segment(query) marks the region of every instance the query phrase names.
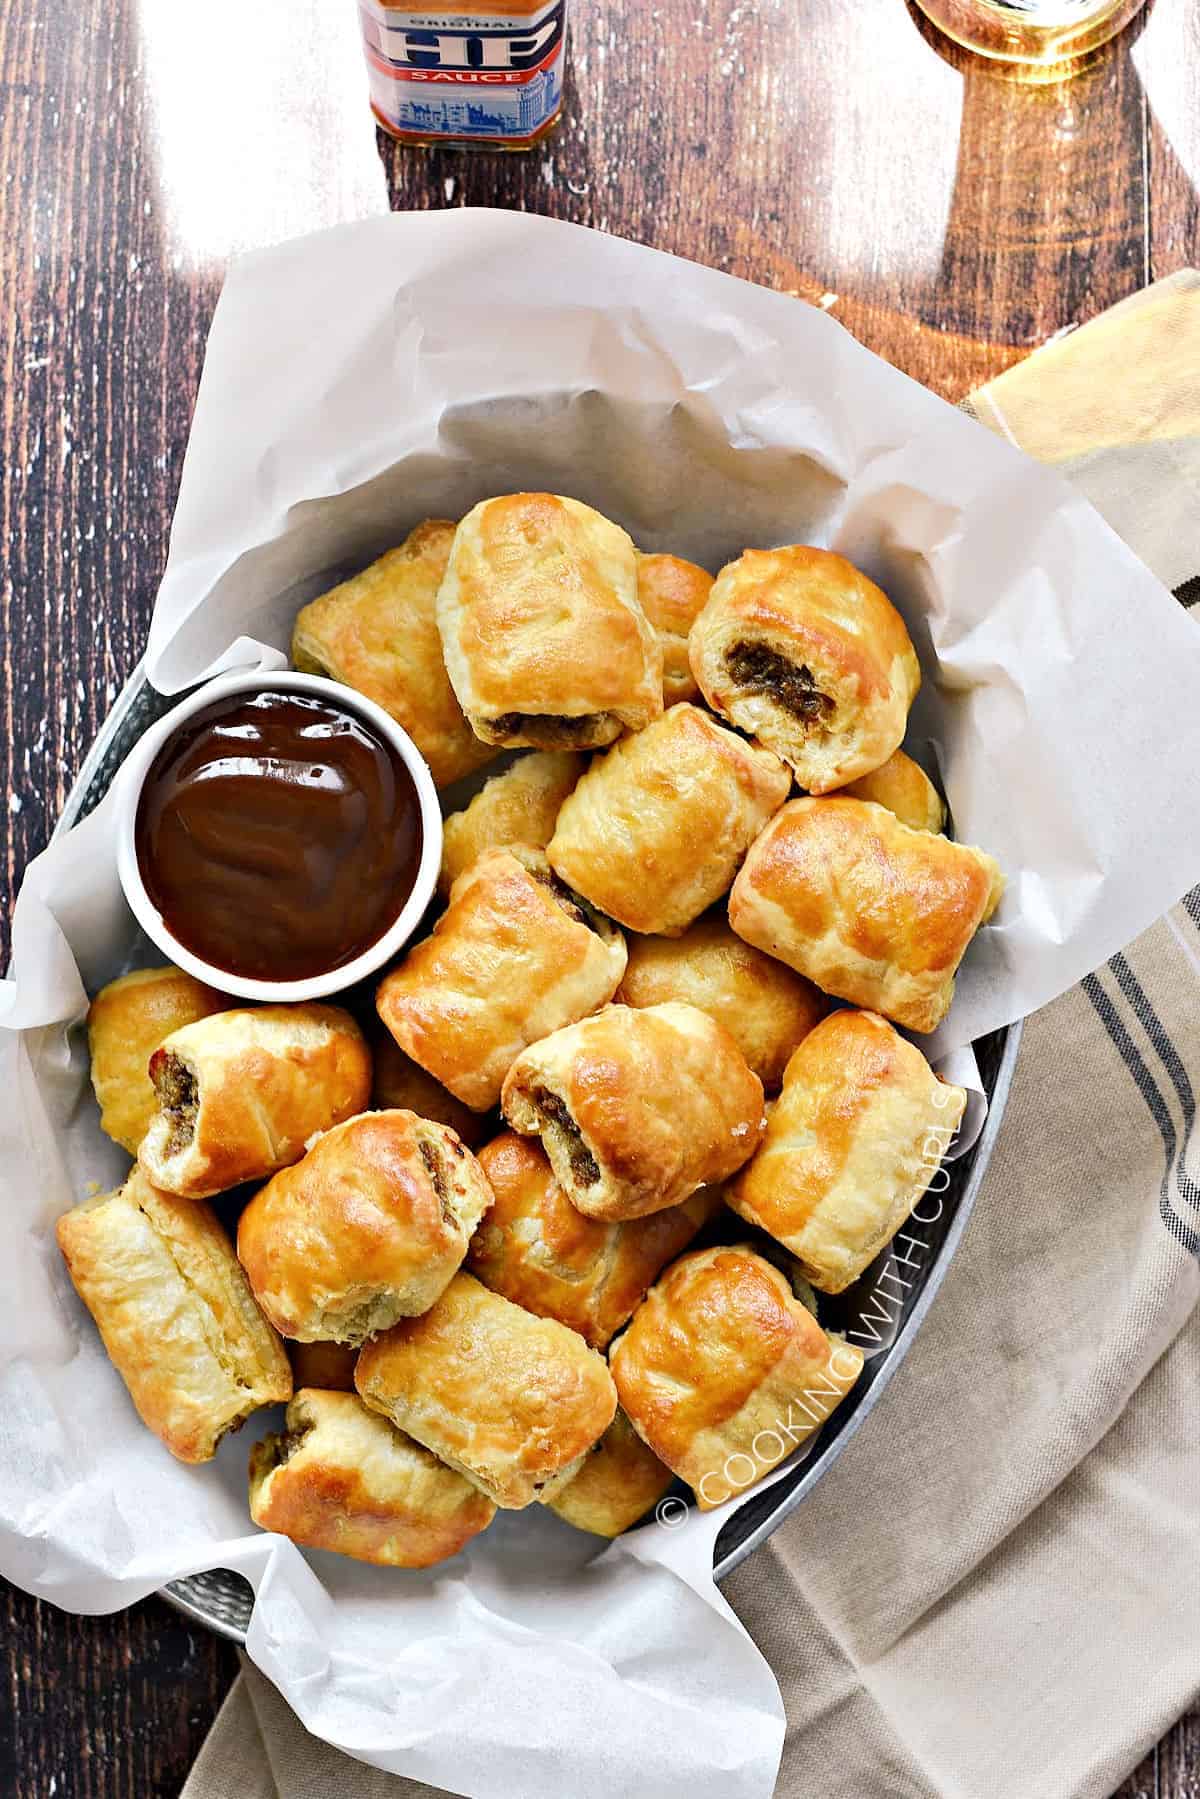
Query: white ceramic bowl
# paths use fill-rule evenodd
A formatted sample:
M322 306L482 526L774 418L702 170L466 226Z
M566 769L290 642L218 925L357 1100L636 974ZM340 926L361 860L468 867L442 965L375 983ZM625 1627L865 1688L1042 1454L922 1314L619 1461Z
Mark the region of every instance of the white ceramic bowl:
M297 1002L329 996L376 972L399 952L418 924L433 895L441 857L442 817L434 783L428 766L403 728L376 704L355 691L322 677L290 671L254 672L226 675L203 685L146 732L131 751L117 777L118 872L125 897L140 926L171 962L220 990L240 998L262 1002ZM413 779L420 805L422 848L413 891L395 921L373 945L349 962L324 973L299 980L274 982L237 976L198 957L176 939L146 891L139 869L135 838L137 811L146 776L164 743L191 717L227 696L250 695L265 691L313 695L358 717L395 749Z

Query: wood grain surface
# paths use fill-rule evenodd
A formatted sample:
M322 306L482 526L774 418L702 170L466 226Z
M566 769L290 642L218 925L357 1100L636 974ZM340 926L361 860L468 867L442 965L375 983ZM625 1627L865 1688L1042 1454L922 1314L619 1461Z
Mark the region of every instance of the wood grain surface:
M157 0L10 0L0 11L0 800L0 954L7 954L8 905L26 863L42 846L81 758L140 651L163 560L209 321L229 256L300 231L385 209L488 205L534 210L639 239L823 305L871 347L952 400L1070 326L1200 255L1200 11L1191 0L1163 0L1073 79L1034 87L943 47L902 0L602 0L576 5L566 122L530 157L400 149L373 134L350 0L215 0L184 10ZM237 1663L232 1650L152 1599L113 1619L76 1619L9 1589L2 1624L7 1697L0 1716L0 1791L14 1799L144 1799L175 1794ZM1121 1788L1123 1799L1200 1797L1200 1711L1183 1721Z

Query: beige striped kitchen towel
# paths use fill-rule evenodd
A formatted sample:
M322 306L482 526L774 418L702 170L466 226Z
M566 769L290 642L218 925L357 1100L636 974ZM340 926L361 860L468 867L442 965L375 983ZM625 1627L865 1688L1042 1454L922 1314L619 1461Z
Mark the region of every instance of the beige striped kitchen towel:
M726 1591L777 1674L789 1718L778 1799L1104 1799L1200 1691L1200 1152L1195 1136L1196 1091L1200 1091L1200 889L1122 954L1029 1022L1000 1141L966 1236L922 1331L878 1410L790 1521L731 1577ZM1007 372L967 403L977 418L1070 476L1186 605L1200 599L1200 274L1163 281ZM433 1789L361 1766L309 1737L264 1678L248 1665L226 1703L185 1787L184 1799L407 1799ZM1154 806L1154 769L1145 770L1146 805Z

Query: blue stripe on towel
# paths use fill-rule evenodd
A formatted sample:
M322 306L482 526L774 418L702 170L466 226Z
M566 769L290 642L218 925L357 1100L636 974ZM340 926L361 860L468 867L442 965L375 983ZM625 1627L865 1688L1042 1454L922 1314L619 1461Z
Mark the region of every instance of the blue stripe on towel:
M1081 984L1113 1043L1123 1058L1160 1132L1166 1154L1166 1162L1160 1190L1159 1212L1165 1226L1188 1253L1200 1259L1200 1234L1177 1215L1171 1203L1170 1183L1173 1176L1184 1197L1193 1205L1197 1204L1195 1186L1179 1167L1178 1139L1173 1120L1157 1084L1096 974L1086 976Z

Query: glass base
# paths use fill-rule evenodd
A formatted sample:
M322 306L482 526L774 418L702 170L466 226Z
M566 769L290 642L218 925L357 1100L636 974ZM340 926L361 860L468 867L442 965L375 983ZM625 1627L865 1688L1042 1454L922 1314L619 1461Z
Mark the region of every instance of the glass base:
M1000 61L1040 65L1064 62L1083 56L1110 40L1141 11L1147 0L914 0L914 4L945 34L968 51Z

